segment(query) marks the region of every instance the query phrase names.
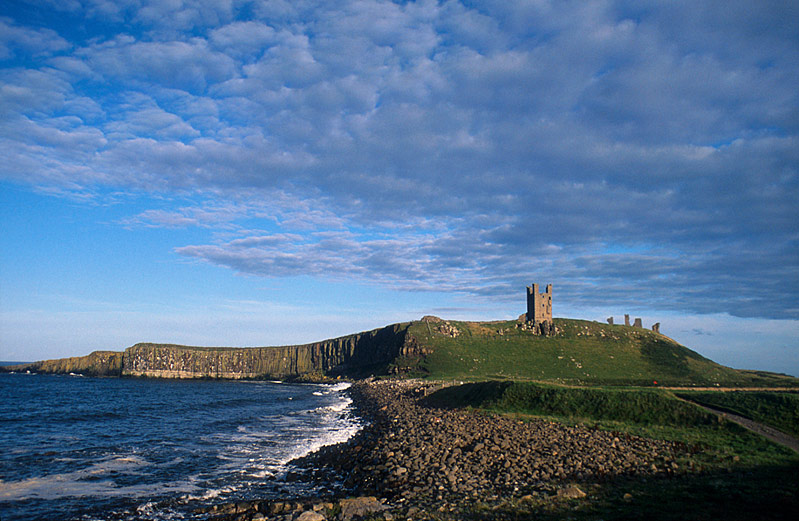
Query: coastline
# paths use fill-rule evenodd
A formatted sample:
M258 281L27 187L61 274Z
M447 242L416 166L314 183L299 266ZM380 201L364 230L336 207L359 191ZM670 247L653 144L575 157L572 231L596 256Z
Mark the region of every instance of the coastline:
M597 484L615 479L669 477L685 471L680 465L690 456L690 448L675 442L648 439L578 426L570 426L541 419L518 419L465 410L435 408L424 405L424 396L442 385L412 380L364 380L355 382L349 390L355 412L362 418L363 428L346 442L324 447L291 463L299 470L293 478L328 484L332 494L326 497L259 500L218 505L197 512L217 521L262 521L267 520L298 521L347 520L363 517L370 519L457 519L512 518L583 500Z

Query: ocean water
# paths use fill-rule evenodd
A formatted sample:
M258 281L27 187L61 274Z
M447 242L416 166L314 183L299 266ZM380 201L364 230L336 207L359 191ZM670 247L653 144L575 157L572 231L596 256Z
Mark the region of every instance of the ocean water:
M346 440L359 429L359 419L353 415L345 384L324 385L245 381L191 381L18 374L0 374L0 521L33 520L155 520L196 518L191 512L198 507L228 501L321 492L303 480L285 480L289 461L321 446Z

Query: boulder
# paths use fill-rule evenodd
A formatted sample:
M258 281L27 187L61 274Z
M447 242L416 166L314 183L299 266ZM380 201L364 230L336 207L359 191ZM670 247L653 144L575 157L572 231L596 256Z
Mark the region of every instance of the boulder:
M324 521L326 520L325 516L318 512L312 511L305 511L296 518L296 521Z
M341 516L342 521L348 521L356 517L362 517L372 513L380 512L389 508L376 498L372 496L361 497L344 499L340 500Z
M586 497L587 494L575 485L572 485L567 487L559 489L557 493L558 497L566 498L570 499L574 499Z

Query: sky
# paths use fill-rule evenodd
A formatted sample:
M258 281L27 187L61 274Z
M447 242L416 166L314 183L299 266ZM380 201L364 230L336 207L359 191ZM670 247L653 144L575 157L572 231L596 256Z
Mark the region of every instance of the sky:
M3 0L0 14L0 360L33 360L83 355L98 349L121 350L140 341L233 346L283 345L320 340L434 314L448 319L483 320L514 318L525 311L525 285L552 283L554 316L601 321L627 313L713 360L734 367L799 374L799 3L792 1L529 1L79 0Z

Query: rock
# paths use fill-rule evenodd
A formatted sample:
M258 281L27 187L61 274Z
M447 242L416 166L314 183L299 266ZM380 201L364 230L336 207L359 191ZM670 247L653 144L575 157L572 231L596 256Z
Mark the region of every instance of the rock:
M557 493L558 497L568 498L568 488L548 480L591 481L621 475L650 475L650 465L656 463L670 469L669 463L685 453L685 448L672 442L645 439L578 426L568 426L555 422L533 419L522 422L511 418L427 407L418 400L438 385L429 385L416 381L376 380L369 383L356 383L349 390L366 423L362 431L345 444L322 449L293 463L300 469L315 469L307 474L315 479L345 480L345 484L357 497L341 502L342 513L335 521L349 520L364 515L380 520L388 507L375 497L387 498L405 513L408 508L421 505L421 512L432 512L447 503L449 513L468 506L477 498L493 504L527 494L534 498Z
M295 521L325 521L326 517L319 512L311 511L305 511L297 517Z
M356 517L362 517L372 513L381 512L387 509L385 505L372 496L362 497L344 499L340 501L341 515L342 521L348 521Z
M573 499L581 498L586 497L587 494L578 487L576 485L572 485L558 490L557 495L559 497Z

